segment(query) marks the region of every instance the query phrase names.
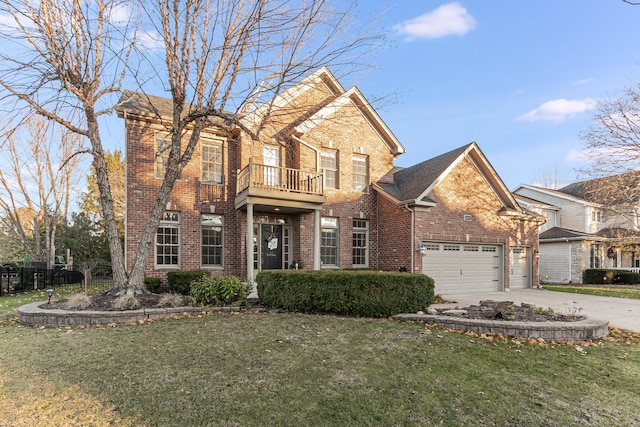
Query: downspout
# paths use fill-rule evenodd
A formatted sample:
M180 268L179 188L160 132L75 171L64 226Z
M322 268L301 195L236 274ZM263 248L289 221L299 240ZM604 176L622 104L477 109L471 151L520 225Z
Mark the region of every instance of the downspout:
M415 211L410 208L407 202L404 207L411 213L411 233L410 256L411 264L410 262L411 273L414 274L415 258L414 254L415 242Z

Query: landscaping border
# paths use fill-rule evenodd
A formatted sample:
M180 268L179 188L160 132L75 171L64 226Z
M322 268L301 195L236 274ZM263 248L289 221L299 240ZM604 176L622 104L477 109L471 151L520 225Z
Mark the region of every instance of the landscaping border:
M240 311L240 307L193 307L159 308L119 311L104 311L45 309L39 307L47 301L27 304L17 308L18 322L23 325L54 327L79 326L95 326L113 324L124 324L147 320L155 320L184 314L208 312L233 312Z
M392 318L403 321L417 321L429 324L434 324L440 327L457 330L477 333L494 334L531 339L540 339L560 341L566 340L571 341L596 340L606 338L609 333L608 329L609 321L588 319L572 322L551 321L539 322L512 321L462 318L453 316L421 314L398 314Z

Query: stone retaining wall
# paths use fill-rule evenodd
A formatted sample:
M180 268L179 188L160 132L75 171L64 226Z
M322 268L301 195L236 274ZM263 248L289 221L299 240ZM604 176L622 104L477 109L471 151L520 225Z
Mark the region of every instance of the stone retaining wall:
M505 321L496 320L472 319L449 316L421 314L400 314L392 316L397 320L418 321L450 329L490 334L502 334L506 336L550 340L560 341L564 340L577 341L602 339L608 336L608 321L587 319L573 322L555 322L551 321L545 322Z
M240 311L239 307L195 307L161 308L120 311L77 311L53 309L42 309L38 307L44 302L35 302L17 308L18 322L25 325L53 327L80 326L93 326L113 324L123 324L153 319L159 319L188 313Z

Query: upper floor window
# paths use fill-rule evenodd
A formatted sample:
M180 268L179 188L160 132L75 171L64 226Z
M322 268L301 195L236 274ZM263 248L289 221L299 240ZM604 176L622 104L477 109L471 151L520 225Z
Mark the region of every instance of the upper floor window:
M171 138L161 138L156 138L155 157L155 178L164 178L166 172L166 168L168 160L171 147Z
M591 218L592 222L602 222L603 220L603 212L600 210L596 209L592 209L591 212Z
M324 189L338 189L338 159L336 151L323 151L320 156L320 166L323 171L324 175Z
M369 176L368 158L365 156L354 155L352 162L353 167L352 182L352 187L353 191L364 192L366 189L368 184Z
M158 227L156 235L155 255L157 267L179 267L179 226L180 220L178 212L165 212Z
M201 144L201 181L214 184L223 184L223 153L221 144L208 141Z

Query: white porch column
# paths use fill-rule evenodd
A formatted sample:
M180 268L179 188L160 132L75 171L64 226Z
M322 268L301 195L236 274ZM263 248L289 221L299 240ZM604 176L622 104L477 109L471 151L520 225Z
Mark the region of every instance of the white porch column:
M313 270L320 270L320 263L321 259L320 255L321 249L321 239L320 216L320 210L314 210L314 219L313 242Z
M247 272L247 283L253 284L254 278L254 266L253 261L254 257L253 248L254 250L254 245L253 208L254 208L253 204L247 204L247 221L246 244L246 250Z

